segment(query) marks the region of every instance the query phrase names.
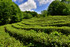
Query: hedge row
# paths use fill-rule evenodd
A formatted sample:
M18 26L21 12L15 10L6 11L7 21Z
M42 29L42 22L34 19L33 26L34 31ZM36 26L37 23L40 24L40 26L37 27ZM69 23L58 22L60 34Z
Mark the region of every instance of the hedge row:
M60 47L70 47L70 35L66 36L61 33L59 33L56 31L52 32L49 34L47 34L43 32L37 32L33 30L28 31L14 28L10 25L7 25L5 28L6 33L7 32L12 36L18 39L24 43L26 44L24 45L32 44L29 46L38 47L57 47L55 46ZM13 30L12 31L12 29L13 29Z
M23 26L25 25L21 26L20 26L16 24L12 24L12 28L13 27L17 29L21 29L28 30L32 30L30 29L37 31L38 32L39 31L47 33L49 33L53 31L63 32L61 33L68 35L70 34L70 27L65 27L67 26L61 27L49 26L45 27L37 26L33 27L35 26L31 27L33 26Z
M22 43L19 42L19 41L12 37L10 37L8 33L5 33L4 28L3 26L0 26L0 47L23 47ZM24 45L24 47L25 47L25 46Z

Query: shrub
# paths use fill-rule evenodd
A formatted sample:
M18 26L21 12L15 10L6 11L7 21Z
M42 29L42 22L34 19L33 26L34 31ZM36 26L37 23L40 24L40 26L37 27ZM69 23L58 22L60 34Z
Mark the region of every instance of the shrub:
M14 2L7 0L8 1L3 0L3 1L0 0L0 22L1 26L3 24L11 23L14 22L12 23L19 21L23 20L22 19L22 14L19 8Z

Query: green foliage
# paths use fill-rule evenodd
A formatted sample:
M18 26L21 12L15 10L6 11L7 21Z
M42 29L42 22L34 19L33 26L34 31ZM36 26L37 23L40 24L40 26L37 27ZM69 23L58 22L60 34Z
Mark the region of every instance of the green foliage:
M0 24L3 25L1 24L13 23L19 21L23 20L22 19L22 14L19 8L14 2L10 1L11 2L7 1L3 0L5 1L0 1Z
M23 42L23 44L24 42L26 46L27 45L31 43L32 45L29 46L38 47L44 47L42 46L47 47L56 47L54 46L61 47L65 46L69 47L70 46L69 42L70 44L70 37L62 34L62 33L56 31L52 32L49 34L47 34L43 32L37 32L33 30L28 30L30 31L26 30L24 30L11 27L13 26L8 25L7 24L6 29L7 32L12 34L13 37L16 33L16 38L17 38ZM12 29L13 29L13 30L12 31Z
M70 0L60 0L63 2L69 2Z
M29 47L70 47L70 16L47 16L49 17L45 17L35 18L36 17L29 19L22 19L24 20L18 23L9 24L4 26L3 25L3 30L1 26L0 28L0 42L3 42L1 43L0 44L0 46L4 46L15 47L19 47L21 43L21 47L26 47L24 46ZM7 41L2 41L2 40L6 40ZM14 37L15 38L17 39L15 39L13 40ZM7 35L8 33L8 37ZM10 40L8 39L10 38ZM8 44L9 42L9 46ZM23 42L23 46L22 44ZM4 38L6 39L3 39ZM17 41L18 40L20 41ZM3 43L4 42L6 43ZM11 39L12 36L13 38L12 37Z
M38 16L37 12L31 11L33 12L29 11L25 11L24 13L23 11L23 15L25 13L29 14L28 13L32 15L32 17L38 17Z
M70 3L66 5L68 7L69 11L68 10L70 16Z
M24 19L29 19L33 17L30 13L23 13L24 17Z
M0 0L0 2L11 2L13 0Z
M21 42L17 40L9 35L9 34L5 32L4 27L5 26L0 26L0 47L23 47L23 45L24 44L20 43Z
M61 0L63 2L67 0Z
M41 14L43 17L47 16L47 10L43 10L42 12L41 10Z
M50 5L48 9L48 15L68 15L69 14L69 10L66 5L68 5L66 3L58 1L53 1Z
M66 15L70 14L70 4L67 4L63 2L61 2L58 0L55 1L51 3L48 9L48 10L49 11L45 10L41 12L43 14L37 14L36 12L24 11L26 12L21 12L18 6L13 2L9 0L0 0L0 24L3 24L12 23L14 24L3 25L5 26L0 26L0 47L70 47L70 16L58 16L61 15ZM47 12L49 15L59 15L57 16L47 16ZM22 22L16 23L13 22L17 22L20 21ZM39 17L42 15L44 17ZM24 19L23 20L23 21L20 20ZM48 17L45 17L46 16ZM40 18L37 18L38 17Z

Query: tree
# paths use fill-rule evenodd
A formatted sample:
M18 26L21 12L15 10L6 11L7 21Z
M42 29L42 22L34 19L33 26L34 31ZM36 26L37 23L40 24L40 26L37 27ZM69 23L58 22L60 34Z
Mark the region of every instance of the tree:
M70 16L70 0L62 0L60 1L66 3L67 8L68 6L69 11L68 12Z
M31 11L33 12L29 11L26 11L22 13L28 13L32 15L33 17L37 17L38 16L37 12Z
M43 17L47 16L47 10L43 10L42 12L41 10L41 14Z
M66 1L64 2L69 1L70 1L70 0L61 0L62 2Z
M66 5L66 3L58 1L53 1L50 5L48 9L48 14L51 15L68 15L68 11L69 11Z
M23 13L24 17L24 19L29 19L33 17L30 13L26 14L28 13Z
M9 0L0 0L0 24L5 24L10 23L14 22L12 23L17 22L22 20L22 14L18 6L13 2Z
M65 2L67 0L62 0L60 1Z
M61 2L64 2L68 4L70 3L70 0L61 0Z

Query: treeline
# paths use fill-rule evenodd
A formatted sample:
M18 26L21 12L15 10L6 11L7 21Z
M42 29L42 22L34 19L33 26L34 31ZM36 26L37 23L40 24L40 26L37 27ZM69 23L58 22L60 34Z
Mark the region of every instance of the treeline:
M49 6L47 10L42 11L41 14L36 13L38 12L31 11L33 12L29 11L25 11L25 12L20 11L19 6L18 8L18 4L17 6L14 2L11 1L13 0L0 0L0 25L4 25L5 24L18 22L23 20L24 19L28 19L34 17L43 17L51 15L70 15L70 1L66 0L58 1L56 0L52 2Z
M21 12L23 13L23 17L24 19L28 19L34 17L40 17L40 16L37 12L33 11L24 11L26 12Z
M52 2L49 6L47 10L45 10L41 11L41 14L37 14L36 12L32 12L28 11L23 12L24 14L24 18L39 17L43 17L51 15L53 16L54 15L63 15L61 16L65 15L63 16L70 15L70 1L68 0L60 0L62 1L58 0L56 0ZM25 13L26 13L26 14L25 15ZM30 17L30 15L31 15L31 16Z
M60 0L56 0L54 1L49 5L48 9L41 12L41 13L43 16L52 15L70 15L70 1L68 0L64 0L58 1Z
M11 1L13 0L0 0L0 25L8 24L13 23L19 22L23 20L24 19L28 19L34 17L38 17L40 15L38 14L37 13L37 12L32 11L34 12L28 11L23 12L19 9L18 5L13 2Z

